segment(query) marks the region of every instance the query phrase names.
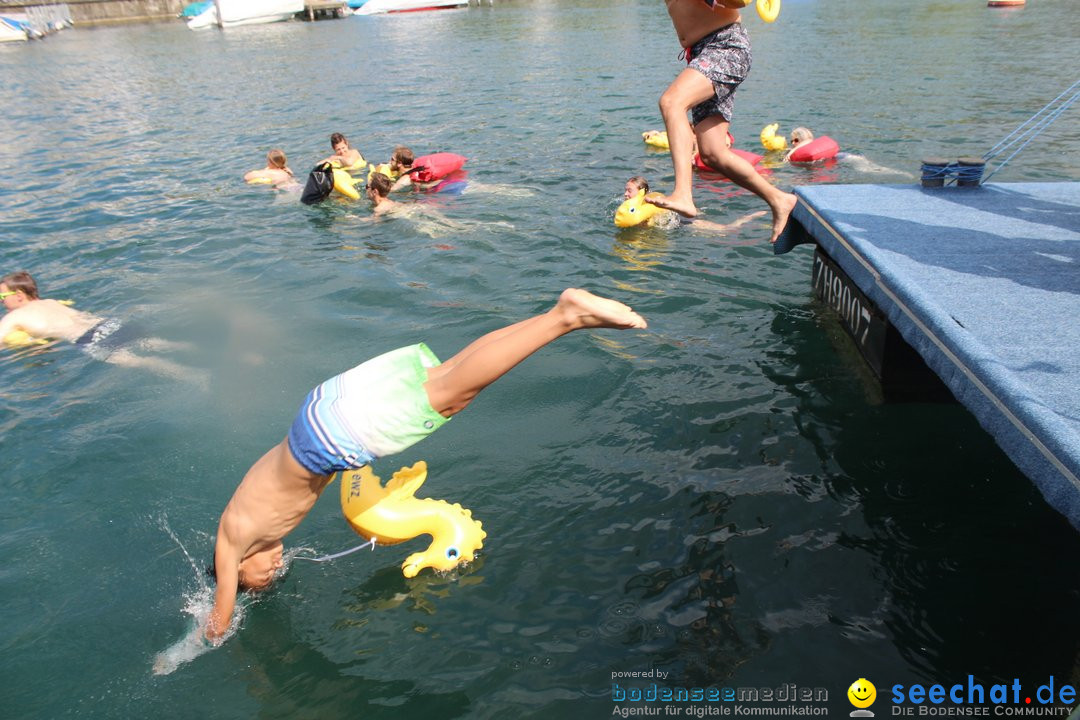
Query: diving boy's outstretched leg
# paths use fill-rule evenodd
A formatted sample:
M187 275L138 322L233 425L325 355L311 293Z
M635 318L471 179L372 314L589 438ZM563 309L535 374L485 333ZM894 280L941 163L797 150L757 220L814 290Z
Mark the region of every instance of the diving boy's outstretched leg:
M647 322L629 307L619 302L597 296L584 290L571 288L564 291L553 308L544 313L492 332L480 338L439 366L428 369L428 379L424 386L433 409L447 417L459 412L482 390L540 348L558 338L575 330L593 328L629 329L647 327Z

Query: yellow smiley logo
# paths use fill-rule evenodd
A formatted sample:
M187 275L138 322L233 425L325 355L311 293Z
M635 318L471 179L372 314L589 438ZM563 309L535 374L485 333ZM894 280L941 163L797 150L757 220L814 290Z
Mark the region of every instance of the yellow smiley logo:
M864 678L860 678L849 687L847 692L848 698L852 705L857 708L866 708L873 704L876 699L876 689L874 685Z

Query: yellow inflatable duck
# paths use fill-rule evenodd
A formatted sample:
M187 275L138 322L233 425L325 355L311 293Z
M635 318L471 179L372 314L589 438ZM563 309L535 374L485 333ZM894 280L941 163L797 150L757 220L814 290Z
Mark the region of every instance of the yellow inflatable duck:
M771 23L776 20L780 12L781 0L756 0L756 9L760 18L767 23Z
M666 131L660 131L650 130L642 133L643 141L650 146L665 150L670 150L669 138Z
M782 135L775 135L779 125L778 123L773 123L765 126L761 131L760 139L763 146L767 151L780 151L787 149L787 139Z
M362 536L379 544L393 545L426 533L433 537L427 550L409 555L401 565L405 577L413 578L426 566L445 572L464 562L472 561L486 534L480 522L471 517L471 512L458 504L429 498L416 498L415 493L427 477L427 463L420 461L412 466L400 468L384 487L369 466L341 473L341 502L344 515L355 531Z
M623 228L632 227L647 221L659 213L666 212L662 208L644 201L645 189L640 189L637 194L621 203L614 216L614 224L618 227Z

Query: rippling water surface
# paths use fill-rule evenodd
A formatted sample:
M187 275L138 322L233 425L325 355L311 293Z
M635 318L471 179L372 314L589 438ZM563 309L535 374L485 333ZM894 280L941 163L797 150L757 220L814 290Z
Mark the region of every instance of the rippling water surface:
M173 359L209 372L208 386L94 361L70 346L1 355L0 448L3 459L0 703L4 717L535 718L611 716L612 673L661 668L676 686L826 687L833 715L850 711L843 692L859 676L879 686L964 679L1076 682L1080 541L964 410L951 404L885 404L832 316L810 297L808 250L774 258L760 219L726 236L690 228L615 231L610 219L627 176L645 173L658 188L671 186L670 159L643 146L640 131L661 126L655 100L680 68L677 43L661 2L500 2L493 8L193 32L178 24L70 30L38 43L0 49L0 266L32 270L46 293L98 314L139 320L163 337L196 343ZM647 332L573 334L528 360L431 439L376 466L381 475L421 458L432 468L422 492L468 506L489 531L482 558L460 573L404 579L397 565L422 542L348 556L325 566L296 562L276 589L245 609L243 629L223 646L154 676L154 660L187 636L208 598L202 575L219 515L247 466L283 436L304 394L319 381L381 351L423 339L445 359L479 334L545 309L565 286L581 286L628 302L651 321ZM809 125L865 160L816 169L775 168L775 183L911 182L924 154L979 155L1068 86L1080 55L1080 23L1069 0L1032 1L1023 11L990 11L981 0L785 0L780 21L768 27L749 14L756 64L736 103L736 144L752 149L763 124ZM298 176L329 152L328 134L341 130L369 159L385 160L395 144L468 155L466 192L422 196L426 215L371 223L363 202L301 206L295 195L239 182L273 146L285 149ZM995 181L1078 180L1080 145L1074 114L1063 118L996 176ZM356 544L331 490L289 540L322 554ZM727 223L761 206L729 185L700 179L695 193L707 219Z

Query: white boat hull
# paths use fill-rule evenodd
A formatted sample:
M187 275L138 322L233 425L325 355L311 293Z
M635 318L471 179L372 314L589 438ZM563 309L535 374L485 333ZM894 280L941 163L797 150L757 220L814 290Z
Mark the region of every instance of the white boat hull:
M369 0L353 12L358 15L367 15L388 13L411 12L424 10L445 9L468 6L468 0Z
M304 0L216 0L221 9L221 27L233 27L254 24L261 24L288 20L304 10ZM206 11L188 20L188 27L193 30L218 26L217 6L211 5Z

